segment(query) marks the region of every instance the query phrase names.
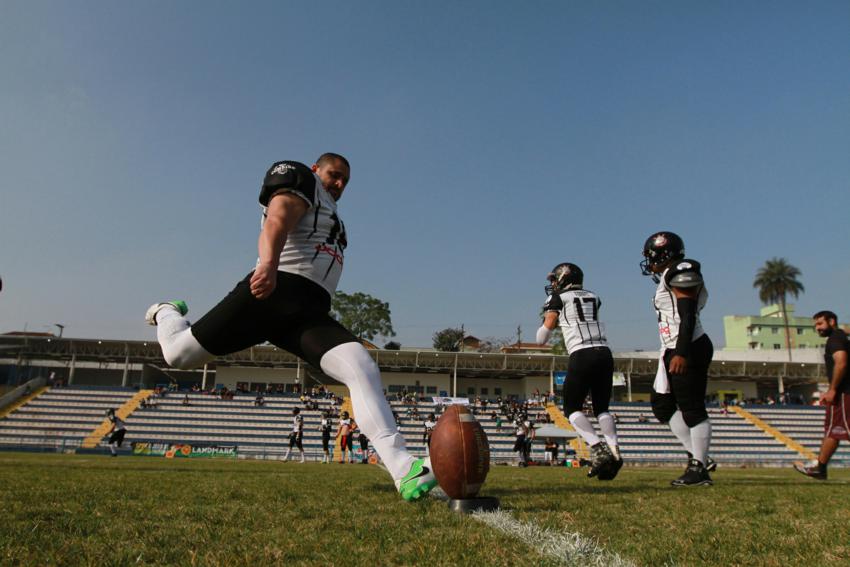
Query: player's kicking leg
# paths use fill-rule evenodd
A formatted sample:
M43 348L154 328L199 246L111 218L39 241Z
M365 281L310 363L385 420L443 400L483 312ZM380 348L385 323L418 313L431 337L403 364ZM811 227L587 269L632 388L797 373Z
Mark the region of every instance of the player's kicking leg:
M414 457L407 451L404 438L397 427L390 408L383 394L379 370L366 349L358 342L345 342L330 349L321 356L320 365L322 371L346 385L350 390L355 419L360 428L370 440L393 479L403 499L411 501L420 499L437 485L428 459Z

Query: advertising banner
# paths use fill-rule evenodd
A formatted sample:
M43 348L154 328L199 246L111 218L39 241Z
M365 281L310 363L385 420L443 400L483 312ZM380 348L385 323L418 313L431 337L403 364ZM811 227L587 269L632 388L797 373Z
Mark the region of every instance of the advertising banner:
M237 458L237 446L221 446L217 445L203 446L195 446L187 444L162 444L141 442L133 443L133 452L135 455L150 456L163 456L167 458Z

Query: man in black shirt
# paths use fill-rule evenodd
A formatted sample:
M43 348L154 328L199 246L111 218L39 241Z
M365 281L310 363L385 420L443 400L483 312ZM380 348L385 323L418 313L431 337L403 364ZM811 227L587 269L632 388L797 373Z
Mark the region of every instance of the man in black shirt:
M795 470L817 480L827 480L827 465L838 446L840 440L850 440L850 381L847 376L848 353L850 353L850 344L844 331L837 327L837 315L830 311L820 311L813 316L816 330L820 336L827 338L825 349L825 363L829 388L820 399L827 407L825 419L825 435L823 439L817 463L809 466L795 463Z

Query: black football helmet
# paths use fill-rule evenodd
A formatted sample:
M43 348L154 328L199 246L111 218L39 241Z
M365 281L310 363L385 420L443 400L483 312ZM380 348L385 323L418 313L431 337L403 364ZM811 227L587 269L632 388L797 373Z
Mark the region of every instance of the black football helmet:
M551 283L545 287L547 295L552 295L555 293L562 293L570 289L580 289L583 285L583 273L580 267L572 263L566 262L556 265L547 276L547 280Z
M652 234L645 242L643 252L644 260L640 263L642 275L654 276L653 268L658 268L678 259L684 258L685 254L685 247L682 238L672 232L666 231L663 231Z

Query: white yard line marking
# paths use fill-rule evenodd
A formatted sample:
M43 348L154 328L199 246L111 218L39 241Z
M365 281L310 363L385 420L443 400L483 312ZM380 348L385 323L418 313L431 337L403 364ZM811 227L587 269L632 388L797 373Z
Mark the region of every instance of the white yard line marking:
M497 510L492 512L473 512L470 517L525 543L529 548L546 557L565 565L607 566L616 567L634 567L634 563L604 549L595 539L573 532L558 532L540 526L532 522L523 522L516 519L506 510ZM430 493L433 497L443 500L449 499L441 489L437 488Z

